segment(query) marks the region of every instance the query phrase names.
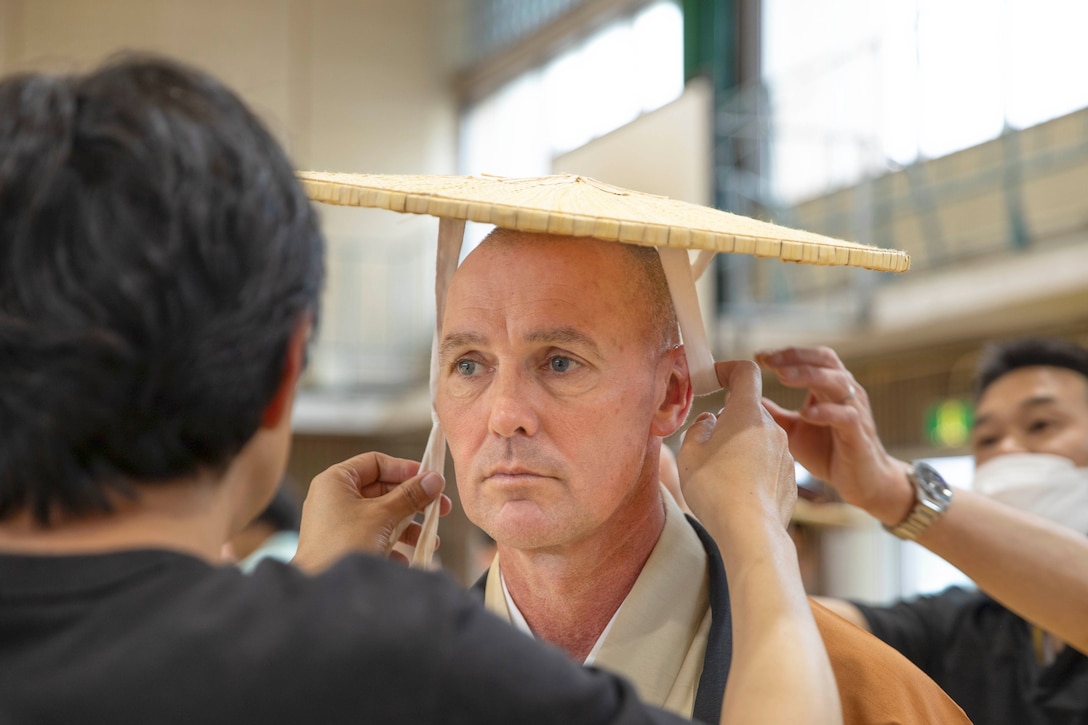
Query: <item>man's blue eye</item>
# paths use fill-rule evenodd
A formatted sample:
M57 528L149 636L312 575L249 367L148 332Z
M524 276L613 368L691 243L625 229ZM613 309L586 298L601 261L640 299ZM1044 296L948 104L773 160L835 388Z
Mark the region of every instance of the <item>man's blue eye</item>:
M463 375L471 375L475 373L477 364L475 361L467 360L461 360L456 363L457 371Z
M572 362L569 358L563 357L554 357L550 359L550 366L553 372L566 372L571 367Z

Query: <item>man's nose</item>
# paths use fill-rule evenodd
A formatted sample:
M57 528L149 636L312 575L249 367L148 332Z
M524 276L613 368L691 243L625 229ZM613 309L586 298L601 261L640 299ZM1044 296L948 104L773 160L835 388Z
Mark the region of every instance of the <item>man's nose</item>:
M1015 433L1008 433L1000 438L996 445L993 448L993 456L1011 454L1024 453L1031 452L1022 437Z
M489 390L489 428L492 433L504 437L510 437L519 435L530 436L534 435L538 428L538 419L533 404L533 393L531 383L521 371L499 368Z

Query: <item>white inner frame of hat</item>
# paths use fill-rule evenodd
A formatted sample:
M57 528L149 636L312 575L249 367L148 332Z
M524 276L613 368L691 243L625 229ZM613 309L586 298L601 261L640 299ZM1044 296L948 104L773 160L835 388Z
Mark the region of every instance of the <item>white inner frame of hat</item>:
M676 312L696 396L720 390L694 284L718 252L749 254L803 264L854 266L881 271L904 272L910 268L909 256L903 252L858 244L789 228L706 207L616 187L586 177L568 174L531 178L487 176L394 175L299 172L298 176L310 200L336 205L381 208L404 213L428 214L439 218L435 290L437 315L431 353L430 378L432 428L419 470L444 472L445 439L433 405L438 373L437 351L447 289L458 263L467 220L515 230L595 238L658 248ZM429 568L437 535L439 504L437 500L427 507L411 566ZM395 540L410 522L409 518L397 530ZM688 250L699 251L693 260Z

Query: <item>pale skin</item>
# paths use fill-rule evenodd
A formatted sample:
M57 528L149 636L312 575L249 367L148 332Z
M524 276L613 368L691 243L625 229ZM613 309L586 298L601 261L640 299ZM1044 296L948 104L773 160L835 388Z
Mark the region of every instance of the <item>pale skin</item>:
M950 508L916 541L957 567L1003 605L1080 651L1088 654L1088 626L1082 613L1088 600L1088 566L1070 564L1088 561L1088 537L967 490L956 489ZM894 526L904 519L914 505L914 491L905 475L910 465L889 455L879 438L867 395L831 349L825 348L789 348L757 354L757 360L787 386L809 389L802 409L791 412L765 399L765 406L788 433L792 455L814 475L835 487L843 499L867 511L884 524ZM1088 466L1088 380L1069 369L1038 366L1015 369L988 385L977 405L971 442L977 464L1011 453L1047 453L1066 457L1080 467ZM820 600L843 616L868 629L867 621L853 604L838 600Z
M660 450L659 465L659 476L662 484L673 497L682 511L687 514L692 513L684 499L680 484L678 466L675 455L667 445L662 445Z
M496 540L507 589L534 632L583 660L634 583L663 529L665 514L658 468L662 439L680 428L691 407L692 393L683 349L667 343L648 321L647 305L622 282L634 266L613 243L500 231L466 258L449 288L440 349L440 380L435 404L457 469L459 492L469 518ZM692 427L679 457L683 494L723 549L734 610L735 650L721 721L782 722L841 722L834 677L800 582L794 548L785 528L795 495L792 463L783 433L759 404L760 380L754 364L719 363L719 379L733 390L719 419L705 414Z

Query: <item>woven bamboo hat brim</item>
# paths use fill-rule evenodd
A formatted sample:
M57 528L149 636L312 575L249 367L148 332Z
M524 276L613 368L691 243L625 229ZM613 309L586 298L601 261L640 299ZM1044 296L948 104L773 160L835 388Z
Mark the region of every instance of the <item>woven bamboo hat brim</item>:
M367 207L484 223L514 230L589 237L632 244L746 254L811 265L842 265L889 272L904 272L910 268L909 255L900 251L863 245L777 225L699 205L615 187L582 176L562 175L528 178L511 178L490 176L395 175L302 172L298 175L310 199L336 205Z

